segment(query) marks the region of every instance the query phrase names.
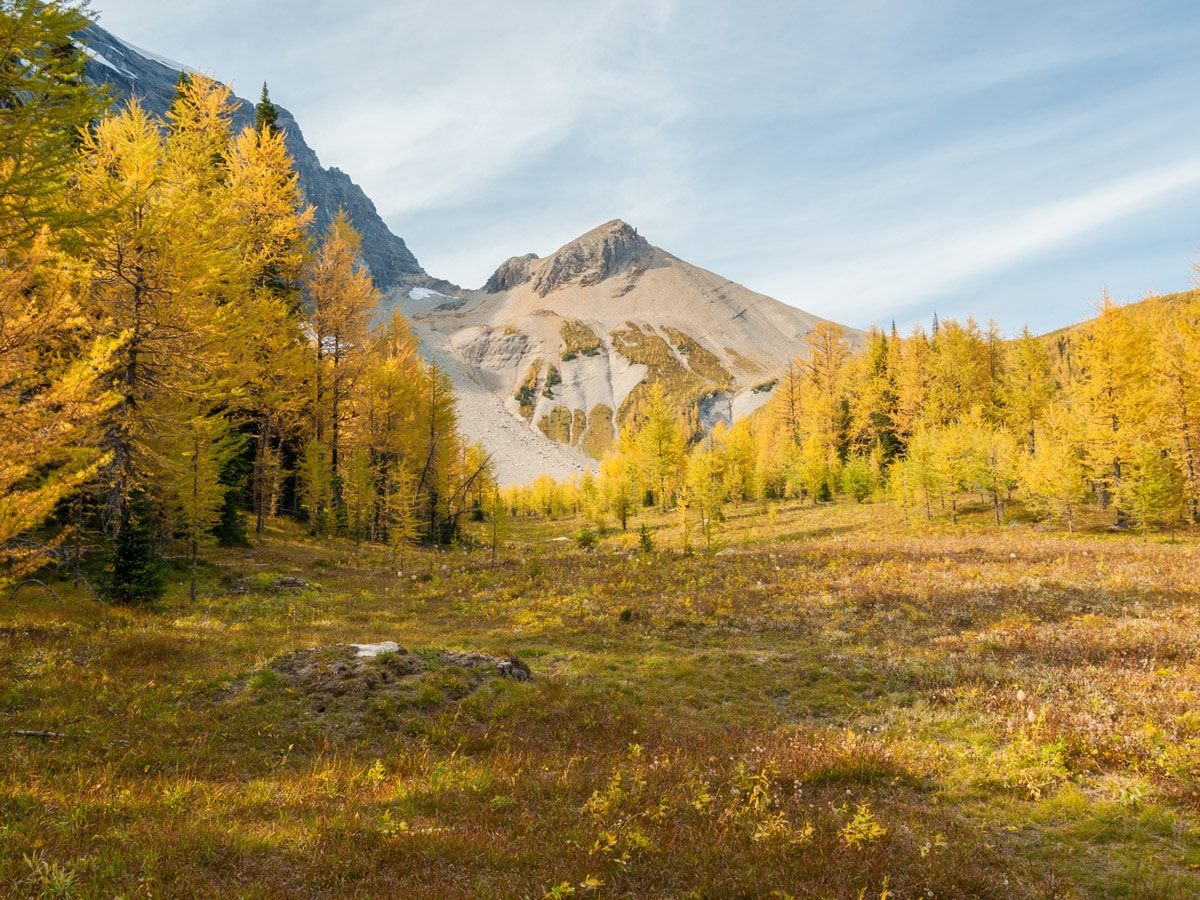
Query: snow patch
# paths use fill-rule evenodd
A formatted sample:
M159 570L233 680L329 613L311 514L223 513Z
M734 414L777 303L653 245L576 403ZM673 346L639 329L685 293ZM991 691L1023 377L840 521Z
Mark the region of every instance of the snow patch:
M155 62L172 70L194 74L201 74L199 70L144 49L114 36L114 39L124 47L147 60Z
M137 76L133 73L110 60L102 54L90 47L84 46L83 49L90 59L124 76L135 80Z
M413 287L408 294L409 298L416 300L426 300L432 298L444 298L448 299L447 295L428 288L418 287Z
M403 651L400 645L392 641L386 641L374 644L351 644L350 646L356 653L356 657L363 658L373 658L385 653L399 653Z

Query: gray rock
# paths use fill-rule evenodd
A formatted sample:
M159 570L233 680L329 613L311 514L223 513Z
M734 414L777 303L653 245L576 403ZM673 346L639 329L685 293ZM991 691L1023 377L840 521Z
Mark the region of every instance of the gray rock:
M530 253L523 256L513 257L501 264L482 289L490 294L506 291L530 281L532 264L539 258L534 254Z
M633 280L653 261L654 249L633 227L620 220L614 220L591 231L560 249L541 266L533 281L533 288L543 297L560 287L577 282L584 286L594 285L617 274L629 273Z

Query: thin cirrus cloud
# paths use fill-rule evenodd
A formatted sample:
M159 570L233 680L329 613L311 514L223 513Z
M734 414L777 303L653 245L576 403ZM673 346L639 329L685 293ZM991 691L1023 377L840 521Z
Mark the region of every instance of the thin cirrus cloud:
M981 223L954 233L930 234L927 228L907 240L894 234L880 243L899 245L870 259L865 268L857 258L834 260L824 266L807 267L802 275L791 273L772 276L782 281L805 278L805 292L814 298L828 295L851 296L858 308L848 304L847 312L860 314L881 309L910 310L923 298L945 296L951 290L1028 259L1052 255L1058 247L1151 208L1164 197L1200 188L1200 157L1138 173L1078 195L1028 208L1000 221Z
M808 0L754 0L736 5L710 0L513 0L509 3L361 0L351 13L335 4L277 0L108 0L101 22L121 37L234 83L244 97L269 80L273 97L294 113L323 162L349 172L432 274L474 287L507 256L532 250L543 254L608 218L625 217L653 242L690 261L805 308L859 326L908 316L927 321L932 311L1047 329L1080 318L1105 282L1120 299L1188 287L1199 234L1190 213L1200 196L1200 119L1194 115L1194 85L1200 82L1200 9L1179 0L965 3L954 0L863 0L835 5Z

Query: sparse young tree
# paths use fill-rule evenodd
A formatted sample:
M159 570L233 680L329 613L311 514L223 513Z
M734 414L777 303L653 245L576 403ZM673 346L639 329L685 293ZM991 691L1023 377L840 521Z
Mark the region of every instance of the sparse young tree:
M221 470L240 448L241 437L231 432L225 419L218 416L194 415L183 421L182 427L174 429L164 438L153 485L160 500L160 508L174 507L179 530L185 538L190 566L190 600L196 601L198 559L201 547L215 542L210 530L220 521L224 499L229 487L221 482Z
M347 403L352 385L361 373L367 357L366 350L370 322L377 309L378 297L368 273L364 270L359 255L361 240L343 211L339 213L327 229L320 248L305 275L307 325L311 335L313 358L313 377L312 418L314 439L324 448L329 469L330 503L338 520L344 517L342 438L343 426L350 411ZM317 517L324 520L323 510L318 506Z
M646 483L654 494L656 502L661 509L668 509L677 495L679 482L683 469L685 454L685 442L683 432L677 413L669 404L661 384L655 383L649 391L644 419L636 430L636 441L641 468L646 476Z
M1009 362L1005 369L1001 392L1005 420L1023 440L1026 454L1035 455L1037 426L1044 411L1056 392L1049 354L1044 345L1025 327L1009 349Z
M1140 438L1156 435L1157 401L1153 385L1154 345L1146 325L1106 298L1099 307L1097 316L1089 322L1079 343L1077 354L1078 375L1071 387L1072 405L1083 424L1082 437L1091 476L1097 484L1102 507L1107 507L1110 496L1119 493L1125 463L1133 445ZM1124 521L1125 511L1118 506L1118 522Z
M1126 471L1119 488L1119 501L1133 525L1141 531L1143 544L1147 541L1148 530L1153 525L1165 524L1177 518L1180 498L1178 472L1162 448L1149 441L1139 439L1130 449L1127 459Z
M958 524L958 502L961 494L976 486L977 464L976 454L979 448L978 421L973 422L954 422L930 431L933 448L933 463L936 469L938 483L950 502L952 523Z
M892 339L894 358L889 357L889 372L894 372L895 407L892 419L896 437L901 446L907 446L908 442L917 431L925 411L929 389L929 376L927 362L930 352L930 342L923 330L915 326L910 336L902 340Z
M1017 483L1016 443L1011 434L1004 426L995 426L979 421L975 429L974 457L975 463L973 476L980 489L990 497L992 502L995 524L1001 526L1005 499Z
M484 508L490 537L491 563L494 567L497 561L498 549L502 542L507 536L511 528L511 521L509 517L507 504L498 487L494 483L486 496Z
M1181 474L1184 508L1188 519L1194 523L1200 518L1200 297L1191 294L1175 308L1162 311L1156 324L1155 380L1163 407L1165 431L1165 443Z
M373 540L378 519L378 497L375 473L367 450L361 446L355 446L347 455L342 484L346 529L356 542L366 539Z
M827 461L844 458L847 451L848 421L844 411L846 366L851 354L850 348L840 325L820 320L805 340L809 347L809 354L803 365L805 376L801 392L801 404L807 437L816 439Z
M622 448L627 448L631 440L628 433L624 433L617 450L605 456L601 463L601 481L608 506L620 523L623 532L628 530L628 518L636 510L638 491L634 466L627 449L623 453Z
M1019 478L1025 493L1025 504L1036 514L1057 516L1066 523L1069 532L1074 532L1075 516L1088 493L1086 472L1081 443L1076 435L1077 427L1068 410L1060 404L1047 408L1044 422L1034 444L1034 454L1024 456L1019 467Z
M896 489L906 502L914 498L923 501L926 519L932 519L932 500L939 495L943 487L937 460L937 439L935 433L921 426L909 441L906 455L893 468L892 478L896 481Z
M858 454L848 459L842 471L842 490L853 498L856 503L861 503L871 496L878 486L878 472L870 458Z
M749 418L738 418L727 432L722 422L718 424L713 433L715 443L721 448L724 466L724 492L729 499L745 500L756 499L760 493L758 474L756 463L758 456L758 435Z
M714 538L724 520L723 506L725 499L724 484L725 480L724 463L721 455L710 438L695 449L688 458L685 486L686 505L699 513L701 530L704 537L706 551L712 552Z

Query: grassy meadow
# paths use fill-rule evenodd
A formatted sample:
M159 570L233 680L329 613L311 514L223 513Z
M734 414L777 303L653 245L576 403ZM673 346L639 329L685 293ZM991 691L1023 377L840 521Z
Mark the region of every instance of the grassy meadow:
M732 507L714 548L685 553L675 516L647 517L654 547L646 552L635 529L607 532L590 551L573 540L582 520L516 520L494 564L488 547L391 551L320 539L279 523L260 547L211 553L193 605L182 568L159 609L102 609L68 578L49 582L63 603L34 584L0 600L0 894L15 897L449 897L1136 898L1200 896L1200 534L1140 538L1095 526L1072 536L1021 521L995 528L990 506L949 521L913 522L887 504L823 506ZM348 644L395 640L405 651L358 661ZM494 662L515 658L530 668L529 680L501 677Z

